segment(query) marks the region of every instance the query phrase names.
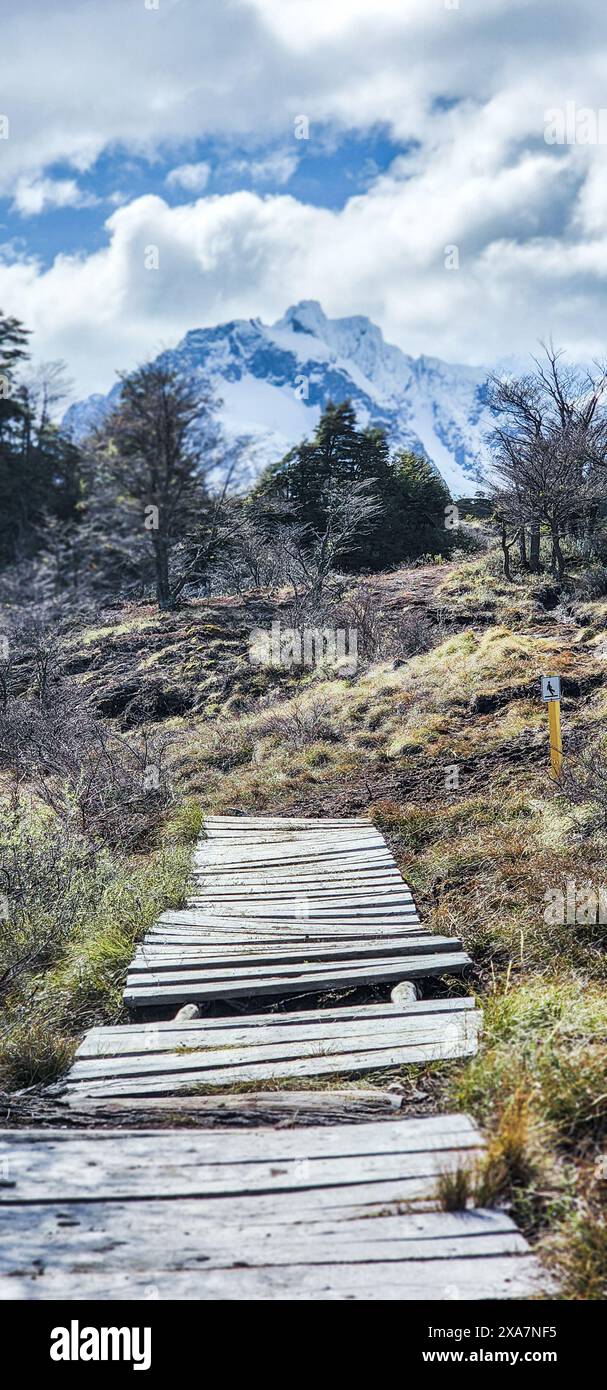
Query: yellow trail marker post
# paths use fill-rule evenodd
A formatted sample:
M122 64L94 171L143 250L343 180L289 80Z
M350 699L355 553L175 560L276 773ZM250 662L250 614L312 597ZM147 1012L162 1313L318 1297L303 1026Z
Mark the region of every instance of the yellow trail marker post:
M541 677L541 699L548 704L551 766L554 777L558 778L561 772L563 759L560 714L561 678L556 676L550 677Z

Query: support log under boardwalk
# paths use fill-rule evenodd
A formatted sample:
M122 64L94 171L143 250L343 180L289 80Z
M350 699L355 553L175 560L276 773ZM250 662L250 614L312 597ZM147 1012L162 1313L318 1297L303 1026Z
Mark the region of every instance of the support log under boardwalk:
M117 1132L92 1129L80 1133L18 1130L0 1132L0 1167L10 1178L0 1189L0 1296L12 1299L140 1299L151 1294L162 1299L334 1300L528 1298L541 1291L541 1275L524 1239L504 1212L483 1210L449 1213L436 1209L437 1174L459 1165L472 1165L483 1147L476 1126L465 1116L457 1115L291 1130Z

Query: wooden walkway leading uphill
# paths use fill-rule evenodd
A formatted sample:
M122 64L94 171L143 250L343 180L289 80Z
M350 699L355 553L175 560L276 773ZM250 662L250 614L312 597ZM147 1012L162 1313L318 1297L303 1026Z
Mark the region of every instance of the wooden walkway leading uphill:
M245 1000L255 1006L277 996L304 996L372 984L391 983L459 972L471 963L459 940L431 934L421 926L413 900L380 833L369 821L209 817L205 835L194 856L194 892L185 910L165 913L140 946L128 974L125 999L131 1009L164 1009L192 1002ZM269 1013L93 1029L83 1041L68 1079L70 1094L102 1097L166 1095L193 1088L323 1076L469 1055L476 1051L480 1014L468 997Z
M215 817L206 822L207 837L194 855L195 892L184 912L166 913L145 939L129 971L124 1001L132 1008L165 1006L170 1003L310 993L458 971L470 963L458 940L431 935L422 928L410 893L380 832L368 821L324 821Z
M194 891L185 910L165 913L139 948L128 975L125 998L132 1010L155 1010L161 1020L184 1003L214 1004L213 1015L93 1029L86 1035L59 1095L81 1130L11 1130L0 1135L0 1297L95 1299L486 1299L525 1298L541 1291L537 1263L510 1219L500 1210L443 1211L437 1194L438 1174L475 1166L483 1148L475 1123L462 1114L395 1119L396 1096L378 1090L310 1092L305 1080L469 1055L476 1051L480 1014L467 996L420 1000L404 983L397 1002L322 1005L319 994L461 972L470 962L459 941L426 932L383 838L369 821L319 821L213 817L195 854ZM147 1129L99 1129L125 1113ZM240 1083L267 1089L267 1095L237 1095ZM221 1105L229 1105L223 1128L203 1128L218 1120ZM304 1085L303 1093L275 1089L287 1083ZM198 1128L165 1128L186 1121Z

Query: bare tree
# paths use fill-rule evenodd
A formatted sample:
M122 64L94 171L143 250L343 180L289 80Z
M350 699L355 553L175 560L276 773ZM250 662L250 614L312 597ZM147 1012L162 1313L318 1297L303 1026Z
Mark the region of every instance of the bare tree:
M305 582L310 603L320 603L329 577L337 569L339 559L351 549L355 541L365 534L382 510L381 505L371 490L373 480L364 480L348 486L333 486L327 491L324 503L324 517L322 529L293 527L286 541L291 550L291 568L293 581L299 572Z
M552 567L559 580L565 575L566 561L562 546L563 537L575 527L594 525L607 492L606 480L600 469L607 466L607 371L601 367L594 374L563 365L560 354L550 345L544 347L545 361L535 360L535 371L515 380L492 378L491 403L498 419L491 438L497 476L494 492L496 516L500 524L505 576L510 577L510 551L518 541L522 562L527 563L526 529L530 532L529 568L535 572L540 568L540 535L542 529L549 535L552 547Z
M135 538L144 535L151 550L157 601L161 610L174 607L182 591L207 561L216 538L218 510L210 501L204 482L206 472L216 463L218 432L213 419L215 404L207 385L182 380L171 368L154 361L123 377L118 405L102 427L95 447L105 474L113 487L115 504L120 505ZM202 527L204 510L212 512L208 526ZM174 563L178 546L182 564L177 568Z

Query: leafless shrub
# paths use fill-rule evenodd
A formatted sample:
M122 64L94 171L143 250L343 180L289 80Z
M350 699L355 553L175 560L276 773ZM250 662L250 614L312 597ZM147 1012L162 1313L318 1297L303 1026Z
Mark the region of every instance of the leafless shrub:
M20 684L26 686L26 693L16 695L9 691L0 712L0 766L12 772L20 784L27 784L38 801L52 809L62 821L93 842L133 849L148 840L172 797L166 767L167 737L143 731L132 738L114 732L88 712L77 686L61 678L50 636L35 632L20 663Z
M395 619L392 625L394 648L394 654L403 657L409 657L429 650L443 640L446 634L446 629L442 621L433 622L426 613L414 609L410 609Z
M260 736L276 736L283 745L298 750L318 741L329 742L339 739L339 732L336 727L334 708L330 701L319 698L311 702L294 698L287 704L270 704L257 726Z
M590 805L596 809L597 817L602 825L607 825L607 736L603 734L585 743L581 736L570 738L558 783L558 789L572 805Z
M406 608L401 611L386 606L380 590L371 582L363 582L354 590L338 601L331 612L334 625L357 630L358 658L368 661L381 661L408 657L430 649L443 639L445 632L442 622L433 622L426 612L413 608Z
M602 598L607 596L607 565L600 563L595 563L587 567L576 580L576 596L590 600Z

